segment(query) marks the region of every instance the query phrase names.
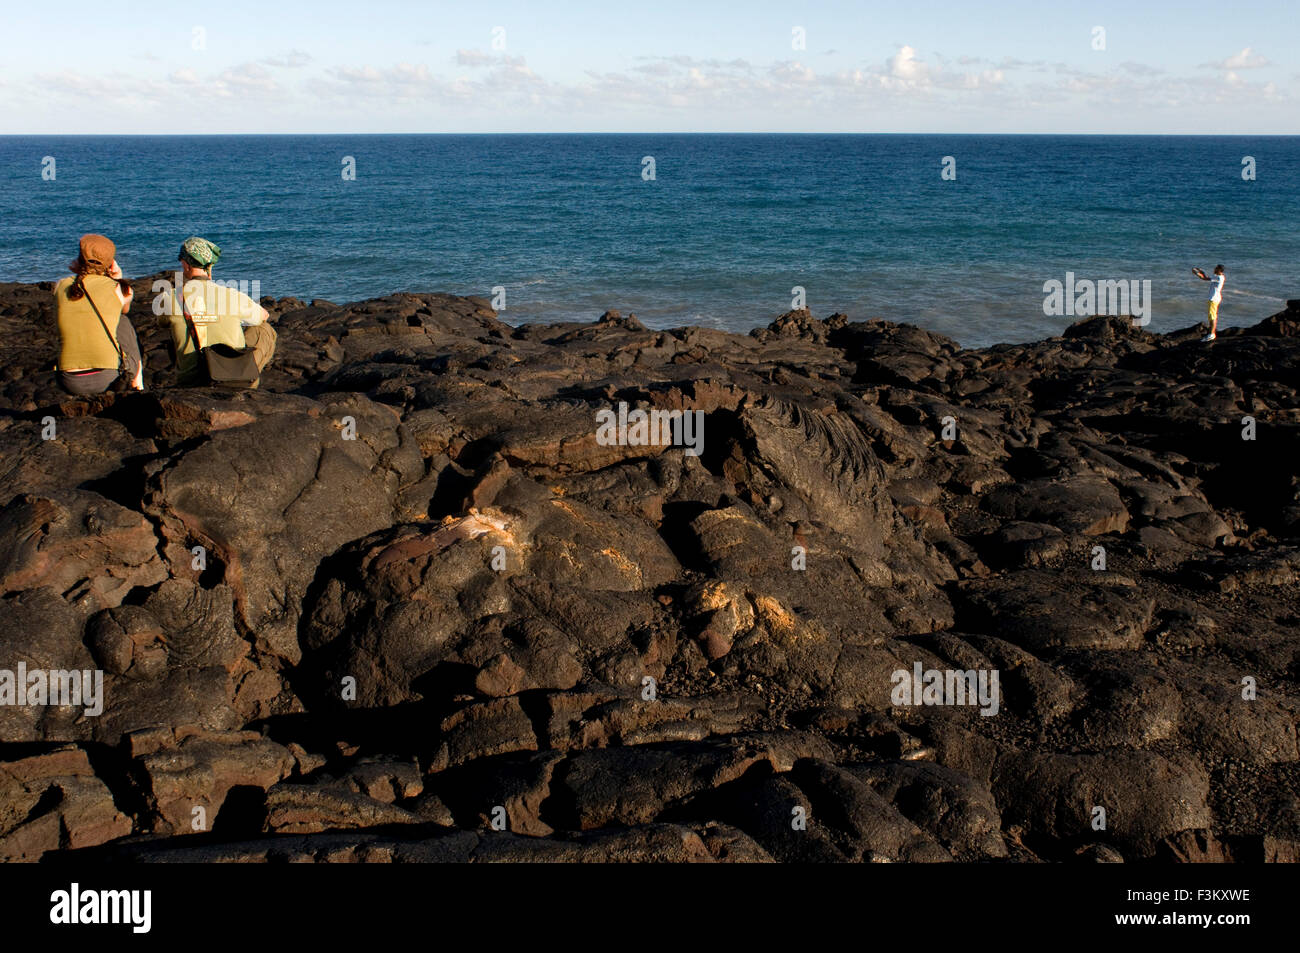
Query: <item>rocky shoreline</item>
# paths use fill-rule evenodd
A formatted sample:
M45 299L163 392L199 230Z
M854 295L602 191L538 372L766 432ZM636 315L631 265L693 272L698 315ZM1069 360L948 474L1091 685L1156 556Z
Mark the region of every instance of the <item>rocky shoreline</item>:
M73 399L56 388L49 285L0 285L0 435L5 493L0 514L0 671L103 671L102 706L0 703L0 860L56 860L1274 861L1300 859L1300 467L1300 301L1254 328L1150 334L1120 317L1084 319L1050 340L974 350L910 326L791 312L747 336L697 328L656 331L611 311L592 324L509 327L481 299L407 293L345 305L270 298L280 347L257 392L172 387L163 331L150 325L151 277L138 279L133 317L146 358L146 393ZM597 414L619 408L703 413L701 449L597 439ZM996 705L926 690L931 672L980 674Z

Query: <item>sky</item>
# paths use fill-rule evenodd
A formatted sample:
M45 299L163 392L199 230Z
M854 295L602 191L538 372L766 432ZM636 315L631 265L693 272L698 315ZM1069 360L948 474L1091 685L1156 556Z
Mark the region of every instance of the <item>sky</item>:
M1300 126L1300 0L1245 2L1059 2L1055 0L834 2L623 0L446 3L385 0L317 0L311 3L236 0L210 5L151 2L7 4L3 15L6 57L0 58L0 134L655 132L804 132L1298 134Z

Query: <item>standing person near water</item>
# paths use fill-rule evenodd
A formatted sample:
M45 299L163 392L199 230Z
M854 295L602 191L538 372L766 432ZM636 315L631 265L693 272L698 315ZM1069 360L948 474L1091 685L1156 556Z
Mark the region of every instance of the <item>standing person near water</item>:
M1207 276L1199 267L1192 270L1198 278L1212 283L1208 300L1208 317L1210 325L1210 332L1201 339L1203 343L1215 340L1219 305L1222 298L1222 291L1225 281L1225 272L1223 264L1219 264L1215 268L1213 277Z
M115 244L103 235L87 234L80 239L78 257L68 266L74 275L58 282L54 287L55 313L59 337L59 384L72 395L88 395L105 392L123 372L134 390L143 390L141 357L136 333L127 315L134 295L115 260Z

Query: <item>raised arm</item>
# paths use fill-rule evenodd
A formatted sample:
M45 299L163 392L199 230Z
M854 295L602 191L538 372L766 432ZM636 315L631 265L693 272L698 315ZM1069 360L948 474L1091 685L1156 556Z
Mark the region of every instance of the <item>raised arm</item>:
M134 293L132 288L128 285L127 290L123 293L120 283L115 290L122 305L121 313L125 314L129 311L133 298ZM108 273L108 277L120 282L122 278L122 272L117 262L115 260L110 267Z
M251 301L253 307L249 309L247 314L241 316L241 323L245 326L255 326L266 322L269 318L269 312L264 308Z

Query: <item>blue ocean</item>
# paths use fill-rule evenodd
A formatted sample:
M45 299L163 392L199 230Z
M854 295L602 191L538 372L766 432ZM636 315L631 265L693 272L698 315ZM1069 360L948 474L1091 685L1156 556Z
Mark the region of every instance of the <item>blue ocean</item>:
M503 319L514 323L593 319L609 308L634 313L652 328L696 324L745 332L790 309L797 286L814 314L905 321L952 336L968 347L1056 335L1075 318L1044 314L1044 282L1055 279L1151 281L1150 330L1172 330L1203 319L1206 288L1190 271L1223 263L1228 273L1220 326L1253 324L1300 295L1300 137L828 135L564 135L0 137L0 281L35 281L62 276L82 232L102 232L118 243L118 259L128 276L172 269L180 242L191 233L208 237L224 249L215 277L259 282L262 294L347 302L404 290L484 295L504 288Z

